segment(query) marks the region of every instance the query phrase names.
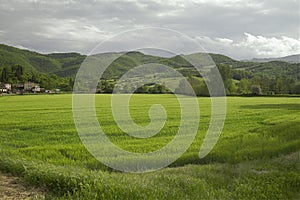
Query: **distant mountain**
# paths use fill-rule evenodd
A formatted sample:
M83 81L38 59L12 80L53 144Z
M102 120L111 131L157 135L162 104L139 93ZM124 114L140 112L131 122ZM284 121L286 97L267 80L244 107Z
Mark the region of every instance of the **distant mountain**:
M63 77L74 76L82 63L86 57L85 55L82 55L78 53L52 53L54 54L49 54L44 56L57 60L60 64L60 68L57 70L51 72L61 77Z
M282 61L272 61L268 62L238 62L238 64L234 67L233 68L238 70L242 70L250 72L254 75L263 75L267 76L271 78L282 77L288 77L293 78L299 81L300 81L300 63L290 63Z
M0 44L0 69L8 66L19 65L23 66L26 70L44 73L53 73L60 77L74 77L81 64L87 56L76 53L62 53L42 54L27 50L20 49L2 44ZM188 75L189 74L194 75L198 73L182 56L166 57L162 57L144 54L140 52L129 52L124 54L111 64L104 74L104 78L117 78L130 69L141 64L152 63L160 63L175 68L184 75ZM213 60L217 63L232 64L238 62L226 56L217 54L210 54ZM112 53L105 53L107 57L113 56L116 53L110 52ZM190 56L197 56L201 57L203 53L198 53Z
M251 60L249 61L254 62L263 62L278 61L282 61L292 63L300 63L300 54L296 54L298 55L292 55L284 57L276 58L254 58Z
M86 57L87 56L76 53L63 53L41 54L36 52L20 49L6 45L0 44L0 70L5 67L20 65L26 70L38 73L54 74L60 77L75 77L78 69ZM196 60L202 63L205 63L207 58L204 53L197 53L188 55L169 57L162 57L149 55L139 52L129 52L124 54L112 63L107 69L104 74L104 78L108 79L121 77L120 76L130 69L142 64L151 63L157 63L166 65L171 67L178 71L185 76L199 76L199 74L192 65L185 60L184 57L197 58ZM300 81L300 63L289 63L299 57L299 55L295 55L282 58L277 58L286 60L290 62L278 61L273 61L263 60L262 62L244 61L238 61L224 55L216 54L209 54L216 64L223 64L230 65L233 69L240 70L244 70L255 75L265 75L271 77L275 77L284 76L294 78ZM105 53L105 57L115 56L116 53Z
M19 65L23 66L26 70L38 72L43 73L52 73L62 77L72 75L76 73L81 63L82 63L86 56L75 53L62 53L48 54L48 55L35 52L27 50L20 49L6 45L0 44L0 68L2 68L15 65Z
M2 67L6 67L18 64L29 70L44 72L49 73L47 72L51 72L62 69L61 68L61 66L59 62L44 55L34 52L26 50L22 50L17 48L5 45L0 45L0 66Z

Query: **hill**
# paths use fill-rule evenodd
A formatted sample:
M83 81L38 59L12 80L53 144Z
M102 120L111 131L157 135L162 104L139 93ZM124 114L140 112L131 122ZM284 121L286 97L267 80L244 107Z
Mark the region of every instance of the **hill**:
M0 45L0 68L6 67L14 65L19 65L23 66L27 70L45 73L50 73L61 70L61 63L57 60L47 56L34 52L26 50L24 50L9 46L5 45Z
M295 54L297 55L292 55L284 57L276 58L254 58L251 60L249 61L254 62L263 62L278 61L282 61L292 63L300 63L300 54Z
M249 62L240 62L233 68L236 69L244 70L254 74L267 76L273 78L281 77L281 76L294 78L295 79L299 81L300 79L300 63L290 63L282 61L270 61L268 62L263 63Z
M20 49L6 45L0 44L0 69L7 66L18 65L24 66L25 70L38 72L41 73L52 73L60 77L75 77L76 73L86 56L78 53L63 53L41 54L36 52ZM148 55L146 55L140 52L128 52L112 63L105 73L105 78L116 78L118 77L128 70L139 65L149 63L158 63L167 65L176 69L185 75L189 74L196 75L197 73L190 63L183 59L184 56L175 56L170 58ZM281 61L271 61L263 60L263 62L238 61L226 56L218 54L209 54L216 64L225 64L230 66L234 69L244 70L256 74L263 74L271 77L286 76L296 78L298 81L300 78L299 71L300 63L292 63ZM281 59L283 59L291 61L296 59L300 55L295 55L287 57ZM186 56L197 56L201 57L204 53L197 53ZM111 56L112 53L107 53L107 56Z
M55 59L60 65L60 68L51 72L61 77L63 77L72 76L76 74L81 64L84 60L87 57L84 55L82 55L78 53L55 53L46 55L45 56L51 59Z
M185 58L191 59L203 66L210 65L212 60L216 63L222 76L226 88L227 94L250 94L251 92L255 94L292 94L300 92L300 63L291 63L283 61L256 62L244 61L238 61L224 55L218 54L209 54L210 57L203 53L196 53L188 55L179 55L171 57L162 57L151 55L147 55L140 52L134 51L125 53L119 57L107 68L102 77L105 87L101 88L102 92L110 93L115 83L115 80L121 77L124 73L133 68L140 65L150 63L156 63L165 65L173 68L186 77L189 77L189 81L193 83L199 95L207 95L207 90L200 74ZM1 78L0 82L17 83L28 81L36 82L46 89L57 88L70 91L72 88L74 79L81 64L87 56L76 53L62 53L42 54L5 45L0 45L0 66ZM115 58L118 53L112 52L98 55L106 59ZM165 89L156 90L149 86L146 90L142 90L142 92L147 91L157 93L165 93ZM255 86L258 89L254 92L251 88Z

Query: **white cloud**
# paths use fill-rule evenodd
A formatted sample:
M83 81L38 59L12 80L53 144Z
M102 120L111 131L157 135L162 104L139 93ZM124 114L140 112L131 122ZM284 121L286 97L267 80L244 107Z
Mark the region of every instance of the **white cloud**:
M215 0L209 1L204 0L204 1L214 3L215 5L219 5L221 7L231 7L238 8L243 6L244 7L258 8L263 4L259 1L247 0Z
M20 45L16 44L18 45L9 42L5 42L4 44L15 47L19 49L27 50L31 51L35 51L37 50L24 46Z
M277 57L281 56L285 56L293 54L299 54L300 52L300 40L284 36L280 37L273 37L255 36L251 34L247 33L245 33L245 38L241 42L234 44L237 47L245 48L255 52L260 56Z
M237 59L246 59L252 57L281 57L294 54L300 54L300 39L293 38L284 36L280 37L272 37L256 36L248 33L244 33L244 37L240 40L233 40L226 38L213 38L205 36L197 37L196 36L196 40L209 52L222 53Z
M107 38L112 35L110 32L104 31L93 25L79 21L75 20L67 20L69 19L64 20L49 19L49 20L44 22L44 26L42 30L42 31L37 32L33 33L38 36L41 36L48 39L52 39L59 38L62 40L67 40L82 41L99 42Z
M192 6L197 5L209 5L218 7L234 9L243 8L251 8L256 9L260 8L264 5L261 1L251 0L157 0L143 1L143 3L141 3L137 0L127 0L127 2L133 2L137 4L138 5L144 5L144 6L151 2L156 3L160 5L164 5L167 6L172 7L175 9L180 9L187 8L192 5Z
M207 50L211 49L208 47L218 46L221 45L223 46L227 46L225 45L229 43L228 42L224 42L224 40L229 40L231 39L217 38L213 38L206 36L196 36L195 38L198 43L199 41L200 45L202 45L205 49L208 48L210 49Z
M27 47L20 45L15 45L14 47L25 50L29 50L31 51L34 50Z
M216 38L217 41L220 42L225 45L228 45L233 43L233 40L226 38Z

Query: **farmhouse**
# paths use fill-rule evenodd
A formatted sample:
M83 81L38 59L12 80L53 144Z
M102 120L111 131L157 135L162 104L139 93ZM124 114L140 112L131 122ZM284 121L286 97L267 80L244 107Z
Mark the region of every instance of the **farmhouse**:
M12 88L12 92L14 93L18 93L23 91L24 89L24 84L13 84Z
M10 86L10 90L14 93L19 94L23 94L24 92L27 93L25 92L40 93L45 92L45 89L43 88L39 88L41 87L37 84L33 82L26 82L23 84L12 84L14 85Z
M11 84L5 83L4 84L0 84L0 93L9 93L11 90Z
M30 82L25 82L24 85L24 90L26 91L30 91L35 88L38 87L39 87L36 83Z
M1 86L0 87L0 93L8 93L8 91L5 87Z
M26 92L30 92L37 93L43 92L46 90L43 88L39 88L41 87L37 84L33 82L25 82L24 85L24 89L22 89Z

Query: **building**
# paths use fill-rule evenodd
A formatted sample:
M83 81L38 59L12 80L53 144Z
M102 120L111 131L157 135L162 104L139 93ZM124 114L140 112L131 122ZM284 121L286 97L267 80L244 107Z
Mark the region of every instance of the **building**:
M6 83L0 84L0 93L14 93L18 94L29 93L43 93L45 92L45 88L39 88L41 87L37 84L32 82L26 82L23 84L19 84L21 83L11 85L11 84Z
M0 87L0 93L10 93L11 91L11 84L7 83L3 83L5 84L1 84Z
M12 87L11 84L7 83L6 83L4 84L3 84L6 89L10 91Z
M33 91L31 90L37 86L40 87L35 83L31 82L25 82L24 85L24 90L27 91Z
M34 93L40 93L41 92L41 88L37 85L35 85L35 86L31 88L31 91Z
M8 93L8 91L5 87L1 86L0 87L0 93Z

